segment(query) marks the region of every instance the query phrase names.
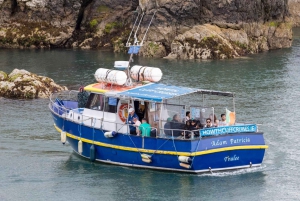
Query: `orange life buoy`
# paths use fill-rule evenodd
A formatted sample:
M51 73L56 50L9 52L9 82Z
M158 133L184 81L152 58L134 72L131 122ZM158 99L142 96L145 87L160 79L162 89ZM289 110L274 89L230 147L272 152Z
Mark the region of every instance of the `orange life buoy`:
M121 104L118 110L118 115L122 122L125 122L128 116L128 104ZM129 108L132 108L131 104L130 106L129 104Z

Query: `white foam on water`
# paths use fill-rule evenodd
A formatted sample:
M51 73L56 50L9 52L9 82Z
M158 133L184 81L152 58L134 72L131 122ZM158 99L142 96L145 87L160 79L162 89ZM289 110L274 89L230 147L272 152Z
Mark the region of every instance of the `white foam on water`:
M245 174L257 172L261 172L266 169L266 165L263 165L259 167L255 167L244 169L235 170L229 171L219 172L205 173L197 175L198 176L203 177L203 176L220 177L232 176Z

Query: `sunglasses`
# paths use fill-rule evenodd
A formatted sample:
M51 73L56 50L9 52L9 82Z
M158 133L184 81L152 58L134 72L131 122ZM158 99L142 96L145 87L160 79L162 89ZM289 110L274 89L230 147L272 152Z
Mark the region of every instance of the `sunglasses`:
M205 122L208 123L212 123L209 121Z

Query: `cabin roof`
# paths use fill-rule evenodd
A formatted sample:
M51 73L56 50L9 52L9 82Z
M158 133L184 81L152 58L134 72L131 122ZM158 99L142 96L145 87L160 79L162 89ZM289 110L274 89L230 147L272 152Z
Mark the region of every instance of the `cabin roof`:
M225 96L230 97L234 97L234 93L230 92L226 92L209 90L200 89L184 87L175 86L158 83L152 83L144 85L140 85L128 87L120 86L107 86L103 87L103 83L98 83L96 84L89 85L85 87L85 90L92 92L98 93L102 93L110 96L123 97L138 99L144 100L148 100L158 102L162 102L163 100L181 96L194 93L213 95Z

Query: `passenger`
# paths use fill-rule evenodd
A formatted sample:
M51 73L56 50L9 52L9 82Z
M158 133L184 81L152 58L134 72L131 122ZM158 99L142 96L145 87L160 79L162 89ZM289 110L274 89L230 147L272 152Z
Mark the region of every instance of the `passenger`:
M171 126L171 124L172 118L168 118L166 124L165 122L164 129L165 129L164 132L166 135L172 135Z
M146 137L150 137L151 127L149 123L148 125L146 118L144 118L142 119L142 123L139 127L140 132L141 130L141 136Z
M190 111L188 111L187 110L186 115L185 121L189 121L190 119Z
M130 134L136 135L136 127L132 125L134 124L133 119L133 118L137 118L139 121L139 119L133 108L131 108L128 110L129 114L128 117L126 121L126 124L129 124Z
M172 122L178 122L179 124L180 119L178 114L175 114L173 117Z
M199 135L200 124L199 126L200 121L198 124L196 120L192 120L190 130L192 130L194 134L194 137L198 137L200 134Z
M221 121L219 121L219 125L220 127L224 126L228 126L228 123L226 121L226 115L225 114L221 114Z
M140 127L141 123L138 119L139 118L133 118L133 122L134 122L133 126L136 127L136 135L139 136L140 134L139 125Z
M191 122L193 121L189 120L187 121L186 122L186 123L184 127L184 131L181 132L182 137L183 139L187 139L190 138L191 135L189 131L191 130Z
M219 121L214 113L214 115L211 114L209 118L214 120L212 123L213 128L214 127L217 127L219 123Z
M176 137L181 136L181 132L180 130L184 129L185 124L180 123L180 119L178 114L175 114L173 117L172 121L170 122L171 124L171 130L172 128L171 132L173 132L173 136Z
M209 128L213 127L213 125L211 119L212 118L207 118L206 121L206 126L205 124L204 128Z
M84 108L88 100L89 94L87 91L85 91L83 86L82 85L79 89L79 91L77 95L78 103L78 108Z

